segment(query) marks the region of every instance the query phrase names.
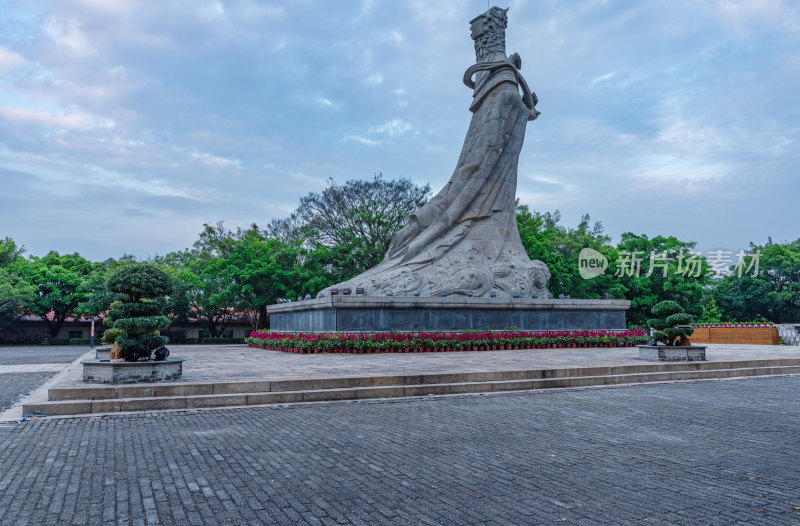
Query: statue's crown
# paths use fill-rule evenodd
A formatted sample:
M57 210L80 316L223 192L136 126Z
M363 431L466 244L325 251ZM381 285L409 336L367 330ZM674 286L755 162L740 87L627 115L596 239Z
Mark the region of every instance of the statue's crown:
M506 15L508 8L504 9L495 6L484 13L482 13L469 21L469 26L472 33L472 38L477 40L483 35L494 33L504 34L505 29L508 24L508 18Z
M485 26L490 21L500 24L503 28L507 26L507 16L508 8L504 9L495 6L471 20L470 24L474 26L476 22Z

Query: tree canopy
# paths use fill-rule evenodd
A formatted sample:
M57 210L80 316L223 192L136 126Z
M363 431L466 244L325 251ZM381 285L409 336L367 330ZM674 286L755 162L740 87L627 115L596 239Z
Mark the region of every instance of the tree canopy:
M274 220L264 229L253 223L245 229L229 229L222 222L204 225L190 248L154 257L150 262L165 274L171 284L168 292L159 279L135 272L141 262L129 255L94 263L76 253L26 257L24 248L8 237L0 240L0 329L7 327L23 314L36 315L46 323L51 336L55 336L67 318L104 316L114 302L126 297L136 302L143 297L157 297L159 311L174 324L197 318L212 336L221 336L235 315L247 315L254 329L269 326L266 307L281 298L313 297L322 289L351 278L381 261L394 234L405 225L411 213L425 202L430 191L429 185L419 186L407 179L385 180L379 175L367 181L352 180L340 185L331 180L323 191L306 194L290 217ZM695 321L750 321L797 322L800 318L800 240L779 243L769 239L763 245L751 244L749 252L760 256L746 268L731 264L726 277L714 278L708 259L697 253L695 243L667 235L622 234L617 244L606 234L602 223L584 214L574 227L563 225L560 211L540 212L521 205L516 209L519 234L529 256L547 263L552 275L547 287L555 295L568 295L574 298L600 298L605 294L632 302L627 318L630 325L645 327L653 307L666 301L678 302ZM592 249L607 261L604 271L589 279L581 275L579 261L583 249ZM131 274L135 287L122 291L114 277Z

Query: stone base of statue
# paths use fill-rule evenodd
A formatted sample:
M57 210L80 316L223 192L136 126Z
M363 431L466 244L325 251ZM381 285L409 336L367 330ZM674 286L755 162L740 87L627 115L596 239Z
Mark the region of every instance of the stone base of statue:
M496 297L480 298L453 295L442 297L400 297L343 296L342 295L268 306L271 331L413 331L424 330L437 331L517 328L523 330L624 330L626 326L625 313L631 305L628 300L544 299Z
M138 361L134 362L99 360L100 359L82 361L83 369L83 382L88 383L113 384L148 383L178 380L182 377L182 365L185 359L168 357L163 361Z
M654 345L639 345L639 359L651 361L706 361L706 346L676 346Z

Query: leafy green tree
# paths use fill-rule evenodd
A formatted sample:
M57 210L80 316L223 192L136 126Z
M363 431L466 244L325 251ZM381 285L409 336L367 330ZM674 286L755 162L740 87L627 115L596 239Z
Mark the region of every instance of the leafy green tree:
M744 321L767 320L779 323L791 323L800 319L800 239L787 243L776 243L769 239L765 245L751 244L750 254L760 253L757 276L754 268L746 269L750 262L746 262L744 269L732 267L733 274L715 281L712 295L722 311L724 319L732 321Z
M616 260L616 251L610 244L610 238L604 234L604 227L599 221L592 224L589 214L582 216L576 228L568 228L559 224L561 217L560 211L544 213L529 210L526 205L517 207L517 223L523 245L530 258L540 260L547 264L552 276L547 287L556 297L560 294L569 295L575 298L600 298L603 293L609 293L611 297L621 299L625 297L626 288L608 272L589 280L580 277L578 262L579 254L583 248L591 248L603 254L610 263Z
M104 319L111 304L120 297L117 293L110 291L107 285L110 279L118 270L139 263L133 255L123 255L119 260L110 258L102 262L92 263L93 271L85 280L81 287L87 298L78 305L76 312L85 318L96 318Z
M166 343L167 338L160 335L159 331L169 326L169 319L160 314L162 304L157 299L170 293L172 288L171 280L167 274L153 265L140 263L122 268L113 274L108 281L108 290L119 295L123 298L113 304L114 308L109 313L109 319L114 321L111 331L115 331L115 340L119 345L123 358L127 361L136 361L142 358L149 358L152 351Z
M625 297L631 301L631 307L627 314L627 320L630 325L643 325L647 321L648 315L656 304L666 300L677 301L686 306L686 311L693 316L699 318L703 313L702 301L705 287L709 282L708 264L703 257L690 257L696 243L683 241L673 237L656 236L652 238L627 232L623 234L617 248L617 260L611 266L612 270L626 290ZM637 276L636 264L629 265L639 257L641 262ZM664 258L655 257L651 264L650 254Z
M651 327L656 330L653 335L654 340L661 342L668 346L679 345L684 344L684 339L693 334L694 330L690 327L680 327L678 326L691 324L692 316L684 311L684 310L676 301L666 300L660 302L653 307L651 311L656 318L649 319L647 323Z
M19 247L10 237L6 237L0 241L0 267L6 267L21 258L25 251L24 247Z
M312 192L301 198L297 210L287 219L273 221L267 229L267 237L295 244L299 242L312 249L320 246L344 248L349 254L341 265L345 270L346 279L378 264L383 260L393 235L407 223L410 214L427 202L430 185L418 186L408 179L384 180L380 173L371 180L351 180L340 186L331 179L327 188L318 193Z
M61 255L57 252L52 251L42 258L33 257L28 260L20 258L12 266L23 280L33 287L34 292L32 298L24 304L25 310L38 317L46 324L51 338L56 337L67 318L79 316L78 306L88 298L89 293L86 288L86 282L94 271L94 265L77 253Z
M24 305L32 303L34 296L34 288L22 278L18 270L18 262L22 257L25 248L18 247L14 241L7 237L0 241L0 329L7 329L24 311Z
M15 272L9 269L0 267L0 329L6 329L24 313L24 305L32 303L34 296L34 288L26 282Z
M718 323L724 320L722 311L717 304L710 290L705 292L701 302L703 315L696 321L699 323Z

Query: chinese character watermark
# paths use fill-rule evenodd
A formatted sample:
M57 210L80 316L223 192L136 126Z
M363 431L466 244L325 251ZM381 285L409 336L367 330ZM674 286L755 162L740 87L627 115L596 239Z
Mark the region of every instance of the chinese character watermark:
M619 251L617 255L615 277L634 277L660 275L666 279L669 273L690 278L698 278L702 276L705 268L706 275L714 279L735 275L739 278L746 276L758 277L759 273L760 250L750 254L741 249L736 255L735 265L732 251L718 250L707 251L705 258L700 251L687 251L681 250L672 257L663 252L659 253L652 251L648 254L643 251ZM581 277L588 280L604 274L609 266L607 258L598 251L589 248L585 248L580 251L578 264Z

